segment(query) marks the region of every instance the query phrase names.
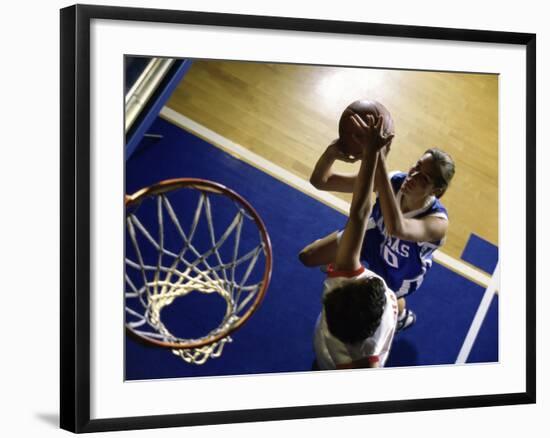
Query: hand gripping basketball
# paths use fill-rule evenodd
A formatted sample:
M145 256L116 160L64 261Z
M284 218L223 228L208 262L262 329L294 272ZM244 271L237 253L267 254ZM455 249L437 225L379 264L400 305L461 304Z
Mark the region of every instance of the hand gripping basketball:
M356 114L351 116L353 124L352 131L352 138L358 148L365 149L372 149L375 151L379 151L387 145L391 143L394 133L386 134L385 135L382 129L384 117L380 115L376 121L373 115L367 115L366 122Z
M376 101L370 100L357 100L349 105L343 112L340 118L339 125L339 137L338 146L341 151L345 155L351 160L356 160L362 155L362 146L356 142L353 136L355 124L350 116L357 115L366 123L368 115L372 115L376 121L381 116L383 116L382 131L384 137L394 133L394 125L392 117L390 113L384 105ZM385 156L388 152L391 144L391 137L383 152Z

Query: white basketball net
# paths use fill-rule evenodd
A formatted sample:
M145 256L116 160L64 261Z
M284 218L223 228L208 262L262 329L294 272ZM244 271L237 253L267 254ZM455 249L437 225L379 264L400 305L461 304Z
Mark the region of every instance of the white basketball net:
M226 229L216 237L210 197L220 197L220 194L201 192L190 224L182 224L168 197L169 193L161 194L142 202L156 202L155 232L151 233L137 215L138 211L127 214L127 231L134 251L133 258L126 256L126 290L125 294L126 324L129 329L143 339L165 343L186 345L208 342L204 345L188 348L172 348L172 352L188 363L203 364L210 358L220 357L226 343L233 340L227 334L250 308L262 287L263 281L251 280L255 268L264 269L258 261L266 255L266 249L258 228L254 226L259 242L257 246L244 252L240 249L243 224L254 219L235 201L231 201L236 209L234 216ZM162 310L171 305L176 298L185 296L194 291L204 294L217 294L226 301L225 316L220 324L202 337L191 339L175 336L162 321ZM209 237L208 250L200 252L194 242L201 221L206 221ZM172 239L169 250L165 237L165 230L168 225L176 231L180 241L175 244ZM223 336L212 343L207 340L217 336ZM136 270L132 280L129 270ZM143 249L144 245L148 246L148 256ZM179 250L173 251L174 245L180 246ZM225 248L223 257L220 248ZM224 246L231 245L230 251ZM181 190L194 190L186 188Z

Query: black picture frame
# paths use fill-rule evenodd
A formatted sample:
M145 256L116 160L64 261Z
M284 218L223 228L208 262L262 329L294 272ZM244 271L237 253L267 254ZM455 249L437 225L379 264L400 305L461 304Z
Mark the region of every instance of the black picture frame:
M319 20L285 17L274 17L134 8L76 5L61 10L60 32L61 63L60 67L61 101L61 194L61 283L60 312L61 316L60 427L76 433L136 429L340 416L536 403L536 316L535 311L536 271L535 201L536 197L535 150L536 126L536 34ZM292 407L213 412L205 412L123 418L90 419L90 214L90 22L95 19L139 21L157 23L178 23L211 26L221 26L393 37L406 37L452 41L497 43L518 45L526 47L526 129L525 136L527 149L526 238L526 363L525 392L408 400L399 400L304 407Z

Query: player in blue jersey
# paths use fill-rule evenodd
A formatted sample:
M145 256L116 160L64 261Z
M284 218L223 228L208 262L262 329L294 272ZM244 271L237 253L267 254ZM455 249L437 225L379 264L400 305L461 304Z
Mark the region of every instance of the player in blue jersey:
M439 199L445 192L455 172L454 162L447 152L435 148L427 150L411 168L408 173L399 172L389 173L385 161L385 154L379 154L375 178L375 190L378 194L369 223L362 251L362 259L368 264L368 268L382 277L398 297L399 309L398 330L402 330L412 325L416 320L415 313L406 307L405 296L419 288L427 271L431 267L433 252L444 243L448 225L447 211ZM335 160L350 161L338 143L342 140L336 139L326 150L319 159L309 181L318 189L340 192L352 192L356 175L337 174L331 170ZM341 236L341 231L337 231L312 243L303 249L298 256L305 266L316 266L327 265L333 261Z

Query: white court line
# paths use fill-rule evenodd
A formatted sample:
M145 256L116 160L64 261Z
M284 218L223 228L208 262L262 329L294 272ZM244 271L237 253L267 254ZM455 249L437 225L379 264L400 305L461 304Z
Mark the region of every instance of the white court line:
M440 264L465 277L483 287L488 287L491 281L491 277L468 264L462 261L458 260L439 250L434 251L434 260Z
M455 364L464 364L466 362L488 311L493 298L498 288L500 275L499 274L499 262L496 267L490 282L484 294L465 339L461 349L456 360Z
M242 161L246 162L285 183L322 202L343 214L347 215L351 204L327 192L317 190L308 182L277 165L205 127L175 111L165 106L161 111L160 115L167 120L209 142ZM434 260L444 266L483 287L488 287L492 279L488 275L459 260L457 260L439 250L434 252Z
M349 211L349 203L327 192L318 191L312 187L308 181L305 181L286 170L274 164L270 161L254 153L240 145L226 138L165 106L161 111L160 115L169 121L177 125L211 143L240 160L246 162L276 178L313 197L332 207L342 213L347 215Z

